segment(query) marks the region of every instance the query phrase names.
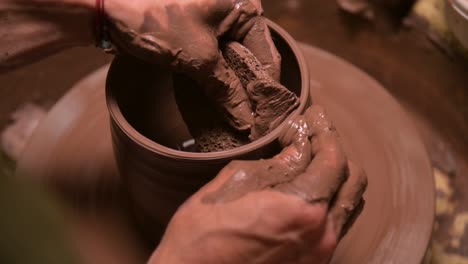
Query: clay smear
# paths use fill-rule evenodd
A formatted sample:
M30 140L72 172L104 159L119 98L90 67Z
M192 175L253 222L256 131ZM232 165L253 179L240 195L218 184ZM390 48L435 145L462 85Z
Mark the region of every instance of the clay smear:
M305 114L296 118L280 139L280 142L284 148L282 152L270 159L254 161L233 161L219 173L231 173L232 175L218 190L203 197L203 201L209 203L224 203L236 200L251 192L266 189L274 189L289 194L297 196L312 204L325 203L330 207L330 214L335 224L335 231L338 236L342 236L360 213L363 205L362 195L367 186L367 179L363 171L348 161L335 128L326 115L322 107L314 106L307 110Z
M237 42L229 42L223 48L223 54L230 67L232 68L240 80L243 86L246 90L251 103L252 108L255 114L254 119L254 125L252 126L250 136L251 140L255 140L262 137L275 128L298 106L298 99L296 95L274 79L254 54L241 44ZM278 72L273 74L277 76Z
M214 97L215 102L221 102L230 103L237 100L224 100L218 96L224 97L225 93L217 95L216 91L228 91L233 84L224 81L229 72L234 72L235 76L229 78L235 83L239 82L250 100L249 105L252 109L252 125L246 126L232 126L238 130L229 128L227 123L217 121L213 127L192 129L197 130L195 137L197 152L213 152L233 149L265 136L285 120L288 115L299 105L298 99L295 94L279 83L281 72L281 57L274 44L264 19L258 19L245 38L244 43L253 49L253 52L239 42L229 42L222 45L223 61L223 67L219 66L215 72L225 72L222 74L213 76L217 81L212 80L206 83L205 89L210 93L210 97ZM226 120L233 120L233 116L226 116ZM237 97L237 93L232 93L233 97ZM227 67L230 71L221 70ZM222 108L232 108L226 105ZM246 136L249 131L251 136ZM218 85L213 86L214 82Z

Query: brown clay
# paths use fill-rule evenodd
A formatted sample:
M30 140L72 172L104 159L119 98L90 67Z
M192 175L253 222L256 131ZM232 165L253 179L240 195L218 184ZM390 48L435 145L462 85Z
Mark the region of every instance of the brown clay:
M283 149L280 153L271 159L255 161L234 161L230 163L221 171L219 175L223 174L232 175L217 189L201 198L204 203L227 203L240 198L250 192L268 189L272 189L301 198L311 204L325 204L330 210L329 216L334 224L335 232L341 239L351 227L364 207L364 201L362 197L367 185L367 178L362 170L352 162L348 161L341 145L339 137L334 126L327 116L323 107L314 104L302 115L297 117L290 126L280 138L280 142Z
M335 129L326 116L322 107L315 105L305 111L304 115L299 116L290 122L290 126L280 138L280 143L284 151L270 159L254 162L235 161L227 166L242 168L223 184L219 190L205 197L205 202L228 202L239 198L250 192L270 188L293 194L311 203L322 202L329 203L347 176L347 160ZM236 167L235 162L243 164Z
M315 105L307 110L304 115L303 121L298 124L305 123L310 123L305 126L309 130L308 134L311 139L311 154L313 158L311 163L305 169L302 174L298 175L293 181L282 183L274 187L284 192L294 194L312 203L322 203L330 204L335 194L347 177L347 158L342 146L335 128L322 107ZM295 139L289 135L282 139L287 142Z
M247 92L253 112L253 120L250 129L250 135L247 139L247 133L239 132L232 128L225 122L226 116L214 113L215 108L199 116L213 116L200 122L197 116L201 110L193 107L193 101L206 101L206 95L196 91L189 90L182 87L192 85L189 79L186 85L175 85L175 95L178 108L193 138L181 144L180 150L199 152L214 152L233 149L249 143L249 138L253 141L267 134L281 123L299 104L297 96L270 76L269 71L251 51L238 42L228 42L223 45L222 53L228 65L235 73L243 88ZM253 35L249 33L249 42L260 53L260 57L268 63L270 71L275 70L275 74L279 79L280 69L276 69L269 58L268 54L278 53L275 46L271 47L264 38L254 39ZM264 33L255 33L265 37ZM229 90L228 86L220 89ZM271 36L268 29L268 36Z
M205 6L195 2L184 4L177 1L164 5L164 13L170 17L166 20L157 12L153 13L149 10L144 15L144 21L140 28L133 27L118 19L110 18L111 22L109 26L112 42L122 51L131 53L141 59L166 66L170 64L172 69L183 72L202 85L201 87L216 105L219 111L223 112L230 125L240 131L248 131L253 122L251 109L248 98L237 77L217 51L218 42L214 35L223 35L228 29L227 23L222 23L214 29L206 20L198 24L200 17L199 12L204 12ZM239 3L232 12L239 12L244 15L255 13L255 7L245 0Z
M340 187L340 191L335 198L334 204L330 212L331 217L334 219L335 225L335 233L343 237L351 227L364 208L365 201L362 196L367 186L367 178L363 170L348 160L348 178L344 184Z
M323 105L339 132L347 156L365 169L370 183L365 194L366 205L361 215L341 242L331 263L421 263L431 234L434 208L434 186L428 159L421 141L411 122L396 101L376 82L355 67L334 56L306 45L301 47L306 57L312 78L311 92L315 103ZM68 215L71 225L70 236L84 256L84 263L141 263L145 261L140 257L145 251L137 236L131 235L132 223L116 212L125 211L122 201L111 197L125 197L118 187L109 192L108 186L119 186L122 180L118 176L111 144L111 137L103 90L105 75L104 69L75 87L54 107L33 136L18 164L18 175L34 177L38 181L55 182L54 186L61 186L64 194L72 194L73 198L84 197L95 202L94 196L101 198L106 206L99 206L83 209L72 206L67 207L72 213ZM161 188L161 197L172 197L167 188ZM153 208L164 205L164 201L153 200ZM197 161L188 169L197 169ZM99 185L108 188L90 188ZM108 203L116 205L109 208ZM108 183L103 185L93 183Z
M254 114L254 121L250 133L250 139L255 140L261 138L279 125L299 104L297 96L292 92L275 80L256 56L244 46L237 42L229 42L223 46L223 54L228 64L235 72L248 94ZM277 71L273 74L279 75Z
M265 136L251 143L231 150L207 153L188 152L176 150L176 146L194 138L191 132L195 126L210 127L210 122L219 118L216 109L192 80L180 75L175 75L157 66L128 57L117 57L110 68L107 81L107 100L112 122L111 126L117 159L121 174L125 178L134 207L135 214L150 239L156 240L160 237L159 229L154 231L155 223L166 225L180 204L205 183L216 175L219 170L233 159L255 159L271 157L278 151L277 139L287 122L302 112L309 103L308 71L302 54L291 37L272 22L268 22L280 53L282 54L282 83L299 97L299 106L282 124ZM184 103L184 107L190 107L193 111L180 112L175 98L178 90L191 94L192 101ZM134 91L138 86L138 92Z
M242 43L246 48L252 52L265 68L270 76L276 81L280 81L281 73L281 55L278 51L275 45L272 41L271 34L266 21L263 17L257 17L256 21L250 30L247 34L242 41Z
M217 108L224 113L225 118L229 121L230 125L240 131L247 131L250 129L253 122L253 117L250 103L247 96L246 92L243 88L238 78L222 57L221 57L216 66L214 66L214 72L211 74L205 74L199 75L205 77L198 77L198 83L200 83L205 91L206 95L211 98L211 101L216 102L217 106L223 106ZM203 49L203 46L198 48Z
M223 122L219 122L212 128L199 131L199 136L195 136L193 141L187 142L189 146L193 142L193 151L198 152L202 152L206 153L223 151L237 148L249 143L250 141L246 135L235 130L225 123ZM190 151L185 146L183 146L179 149L185 151Z

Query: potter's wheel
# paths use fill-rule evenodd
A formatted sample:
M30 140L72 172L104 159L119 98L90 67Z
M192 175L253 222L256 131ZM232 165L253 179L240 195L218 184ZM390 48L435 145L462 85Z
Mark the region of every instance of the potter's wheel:
M325 106L340 133L345 149L352 160L364 167L369 177L369 186L365 196L367 203L362 215L339 246L332 263L419 263L423 257L430 238L434 214L434 187L431 168L422 143L410 121L396 101L377 83L355 67L329 54L306 45L301 45L308 63L312 81L311 91L314 102ZM18 164L18 174L53 183L63 191L65 199L79 200L82 206L72 206L66 215L70 226L69 232L87 263L143 263L146 253L129 220L122 198L116 166L113 156L108 116L104 95L104 87L107 67L95 72L79 83L62 98L36 130ZM334 69L334 75L330 75L327 69Z

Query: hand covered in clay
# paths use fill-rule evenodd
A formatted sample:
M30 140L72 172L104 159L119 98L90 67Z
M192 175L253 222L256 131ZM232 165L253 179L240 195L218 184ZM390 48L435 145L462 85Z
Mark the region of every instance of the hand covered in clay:
M122 1L121 5L109 3L106 7L110 22L110 37L117 51L126 52L145 60L171 66L173 69L187 74L197 81L225 114L231 125L238 130L245 131L249 129L253 122L252 110L247 95L238 78L233 71L227 64L220 51L218 40L222 37L229 40L244 41L246 46L253 51L272 73L280 67L280 58L273 44L265 23L261 17L262 11L260 0L161 0L155 1L139 0L137 1ZM263 52L266 45L272 52ZM262 40L253 42L254 37Z
M359 214L364 204L362 195L367 185L367 179L363 171L347 160L335 130L320 106L313 106L295 120L280 140L284 147L281 153L268 160L248 161L233 161L220 172L217 177L193 196L180 208L171 221L160 245L151 258L150 263L263 263L267 264L300 263L328 263L338 242Z

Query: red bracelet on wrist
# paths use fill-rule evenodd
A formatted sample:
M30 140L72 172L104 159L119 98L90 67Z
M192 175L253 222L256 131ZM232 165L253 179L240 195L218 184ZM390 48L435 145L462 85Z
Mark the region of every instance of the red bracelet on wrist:
M95 28L96 46L101 48L107 50L111 48L111 42L110 44L107 28L107 19L106 14L104 8L104 0L96 0L96 7L95 24Z

